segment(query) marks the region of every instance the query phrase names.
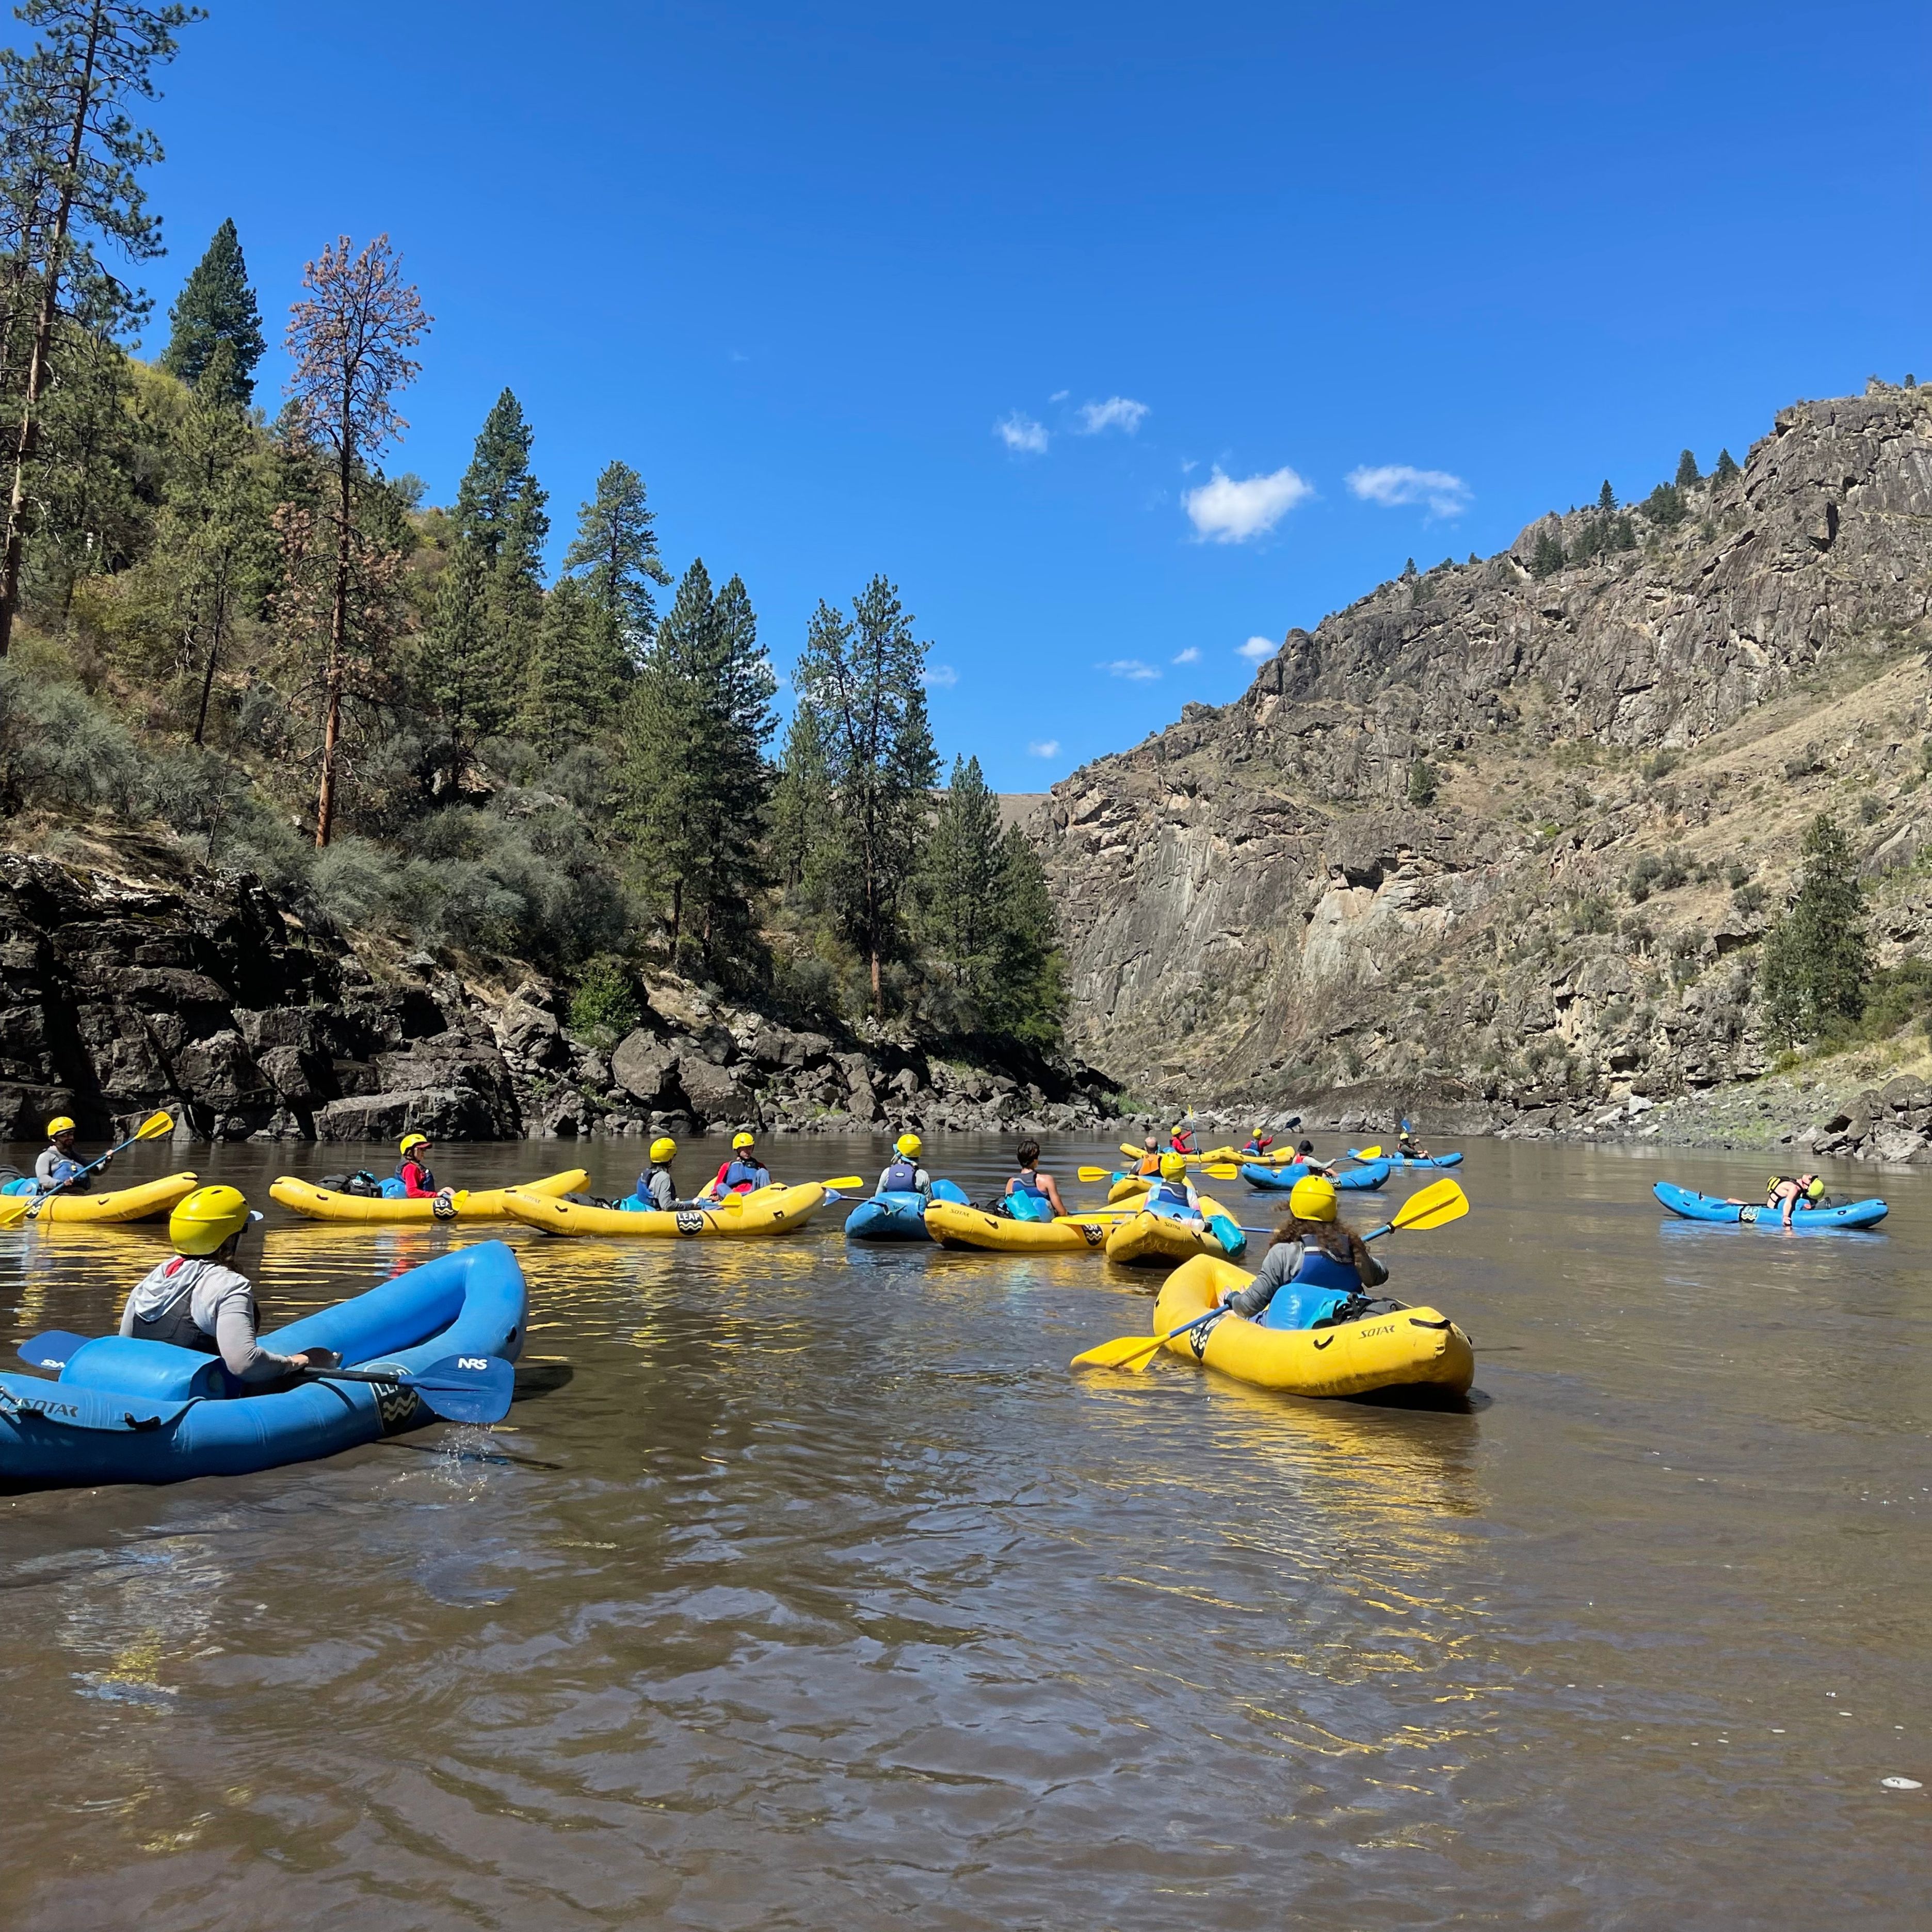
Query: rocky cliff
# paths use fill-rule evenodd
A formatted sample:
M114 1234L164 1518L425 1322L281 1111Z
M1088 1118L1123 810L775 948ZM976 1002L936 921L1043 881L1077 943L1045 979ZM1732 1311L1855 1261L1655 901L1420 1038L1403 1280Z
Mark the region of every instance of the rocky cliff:
M1862 844L1885 959L1896 960L1932 930L1932 900L1917 854L1932 838L1926 650L1932 639L1932 392L1873 384L1867 394L1787 409L1732 478L1699 484L1658 512L1586 510L1540 519L1500 556L1404 576L1286 642L1234 704L1188 706L1178 724L1057 785L1030 823L1053 880L1071 964L1072 1044L1143 1100L1298 1103L1345 1088L1374 1106L1455 1107L1460 1124L1562 1127L1763 1070L1768 1057L1753 996L1755 947L1790 880L1804 820L1831 808Z
M1002 1070L947 1058L912 1040L796 1030L678 979L654 982L644 1022L607 1051L571 1032L558 988L528 974L503 985L446 958L362 952L324 920L304 920L251 879L208 873L169 842L110 828L94 864L0 852L0 1139L37 1140L51 1114L74 1113L91 1136L160 1106L176 1112L180 1132L198 1138L392 1141L407 1128L446 1139L765 1129L862 1132L878 1127L1064 1130L1106 1108L1106 1085L1046 1064Z

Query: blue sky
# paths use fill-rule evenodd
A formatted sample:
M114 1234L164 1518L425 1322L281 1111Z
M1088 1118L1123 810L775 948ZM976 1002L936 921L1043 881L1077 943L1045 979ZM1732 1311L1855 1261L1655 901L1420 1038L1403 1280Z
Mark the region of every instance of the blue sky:
M156 116L169 155L152 184L172 250L146 278L163 312L220 218L233 216L276 338L304 261L335 234L391 233L436 320L398 467L450 497L486 407L506 382L525 403L561 541L601 466L620 456L646 478L668 562L743 574L776 659L789 663L812 606L888 573L934 646L934 720L943 752L976 752L1001 789L1032 790L1249 681L1248 642L1314 622L1403 566L1498 549L1542 511L1667 476L1681 447L1742 456L1784 402L1932 370L1924 99L1932 10L1907 4L1357 5L633 5L209 0L212 19L187 31ZM262 372L270 406L285 370L278 348Z

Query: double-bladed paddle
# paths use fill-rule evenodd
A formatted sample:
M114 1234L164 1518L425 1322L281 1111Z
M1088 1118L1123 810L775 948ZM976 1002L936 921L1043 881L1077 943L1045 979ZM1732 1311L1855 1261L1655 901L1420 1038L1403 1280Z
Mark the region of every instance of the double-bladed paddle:
M412 1390L433 1413L452 1421L488 1424L500 1420L508 1410L514 1388L514 1366L505 1358L480 1354L452 1355L417 1370L342 1369L339 1354L315 1348L304 1352L310 1361L302 1378L368 1384ZM91 1338L69 1331L46 1331L20 1346L17 1353L31 1366L58 1372Z
M1364 1241L1372 1241L1396 1229L1427 1231L1462 1217L1469 1210L1467 1197L1453 1180L1444 1180L1420 1190L1406 1202L1390 1222L1364 1235ZM1149 1366L1156 1353L1168 1340L1200 1326L1225 1311L1217 1306L1165 1335L1121 1337L1107 1342L1073 1358L1072 1366L1119 1367L1137 1374Z
M129 1138L86 1166L64 1183L32 1196L10 1196L0 1198L0 1230L13 1227L25 1219L37 1217L43 1205L104 1165L112 1156L140 1142L156 1138L172 1133L175 1124L172 1115L165 1111L158 1112L145 1120Z

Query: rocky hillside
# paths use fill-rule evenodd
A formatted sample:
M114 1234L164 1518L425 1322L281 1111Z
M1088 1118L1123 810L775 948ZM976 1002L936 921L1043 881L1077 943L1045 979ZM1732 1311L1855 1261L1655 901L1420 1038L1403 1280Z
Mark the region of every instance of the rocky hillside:
M1784 412L1736 476L1684 491L1681 518L1589 509L1541 519L1499 556L1404 576L1286 643L1231 706L1190 706L1174 727L1064 782L1030 821L1052 876L1069 949L1074 1048L1123 1079L1139 1101L1302 1104L1340 1088L1474 1124L1563 1129L1766 1070L1754 990L1756 947L1792 880L1803 824L1830 808L1861 846L1886 962L1932 940L1932 884L1918 858L1932 837L1927 650L1932 642L1932 392L1873 384L1865 397L1799 404Z
M643 1023L609 1047L572 1035L557 988L531 976L503 984L445 956L357 948L323 918L304 920L250 878L214 874L186 860L172 842L106 827L94 864L0 852L0 1139L37 1142L50 1114L74 1113L90 1137L162 1106L176 1112L179 1132L196 1138L392 1141L411 1127L444 1139L722 1131L747 1124L777 1130L863 1131L878 1127L1063 1130L1108 1112L1105 1088L1047 1064L1002 1070L944 1058L908 1039L842 1037L793 1030L678 979L654 982Z

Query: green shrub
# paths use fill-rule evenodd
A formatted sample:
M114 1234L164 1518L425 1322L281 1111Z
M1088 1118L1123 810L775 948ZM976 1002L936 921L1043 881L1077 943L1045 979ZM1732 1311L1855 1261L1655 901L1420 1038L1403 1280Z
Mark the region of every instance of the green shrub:
M1418 759L1412 764L1408 775L1407 794L1408 802L1419 807L1425 807L1432 803L1437 796L1438 779L1436 770L1425 760Z
M1672 750L1661 749L1643 762L1640 768L1643 776L1647 781L1655 782L1669 776L1681 764L1681 754Z
M623 958L608 952L593 955L585 964L572 997L569 1010L571 1030L607 1051L638 1025L643 1010L634 975Z
M1562 538L1546 530L1540 532L1532 553L1528 567L1532 576L1539 580L1546 579L1564 568L1566 560Z
M1734 886L1732 896L1733 905L1739 916L1746 919L1754 917L1768 903L1769 895L1763 886L1747 880Z

